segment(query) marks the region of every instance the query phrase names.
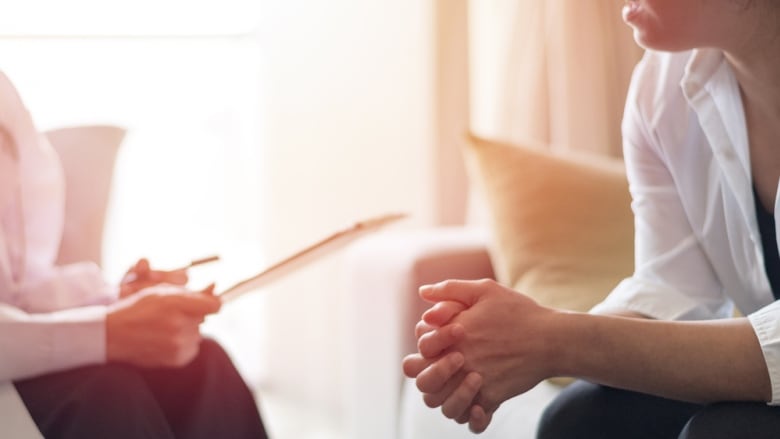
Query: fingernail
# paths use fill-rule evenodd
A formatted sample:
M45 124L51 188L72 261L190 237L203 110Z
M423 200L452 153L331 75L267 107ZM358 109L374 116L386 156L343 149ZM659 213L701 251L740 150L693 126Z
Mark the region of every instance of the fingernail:
M418 294L422 296L426 296L430 295L432 288L432 286L430 285L424 285L418 288Z

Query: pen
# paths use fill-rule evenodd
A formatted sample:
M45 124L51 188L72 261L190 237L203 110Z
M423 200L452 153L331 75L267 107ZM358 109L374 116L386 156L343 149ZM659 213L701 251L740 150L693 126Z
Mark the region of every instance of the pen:
M187 264L183 266L176 268L168 270L161 270L168 272L182 271L200 265L219 260L221 258L217 255L213 255L206 257L192 260ZM122 283L128 283L136 281L137 275L135 272L127 273Z
M185 270L192 267L196 266L219 260L221 258L217 255L212 255L207 257L197 259L190 261L187 265L174 269L167 271L176 271Z

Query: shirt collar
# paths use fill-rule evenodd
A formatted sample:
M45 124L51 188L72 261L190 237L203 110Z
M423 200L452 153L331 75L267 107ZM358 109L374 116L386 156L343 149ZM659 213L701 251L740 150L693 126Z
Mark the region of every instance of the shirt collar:
M747 223L752 225L751 230L757 230L752 194L752 180L747 132L739 85L733 72L722 51L715 49L699 49L693 51L680 84L687 101L696 114L715 158L737 200Z
M722 51L715 49L698 49L693 51L680 84L683 92L690 106L696 111L715 154L737 157L747 184L752 184L748 138L741 94L738 82Z
M714 49L695 49L687 63L683 77L680 84L685 95L688 101L692 101L707 88L707 84L710 83L722 67L724 67L725 58L721 50Z

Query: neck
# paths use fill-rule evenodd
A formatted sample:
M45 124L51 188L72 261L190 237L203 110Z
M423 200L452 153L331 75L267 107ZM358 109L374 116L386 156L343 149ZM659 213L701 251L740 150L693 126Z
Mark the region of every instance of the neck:
M773 17L766 16L759 26L755 26L748 32L744 32L745 38L725 50L726 58L733 68L744 97L750 104L779 117L780 115L780 31L777 26L778 21Z

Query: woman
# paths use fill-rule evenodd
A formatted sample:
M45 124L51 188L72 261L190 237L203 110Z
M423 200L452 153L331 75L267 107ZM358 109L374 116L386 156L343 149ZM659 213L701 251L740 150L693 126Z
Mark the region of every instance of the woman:
M56 153L35 127L16 90L7 77L0 72L0 359L0 382L11 380L37 426L46 438L212 438L217 437L262 438L266 436L254 398L223 350L215 342L201 339L199 327L206 315L219 311L221 301L212 294L213 286L203 291L191 291L183 286L188 281L185 271L164 272L151 269L144 258L132 267L119 286L107 284L95 263L81 263L58 266L54 264L62 236L64 216L64 178Z
M648 50L634 73L623 119L624 153L633 202L636 236L635 273L616 287L606 300L586 315L541 307L526 297L489 281L467 282L453 281L421 288L421 297L437 303L417 326L419 352L404 359L404 373L415 378L428 406L441 406L444 414L481 432L489 425L491 415L503 401L526 391L548 376L573 376L584 379L570 386L547 408L538 431L539 438L609 438L674 437L691 438L776 437L780 423L780 357L780 273L774 218L780 211L777 190L780 177L780 43L780 2L773 0L629 0L623 9L624 20L633 28L636 41ZM746 317L732 318L734 306Z

